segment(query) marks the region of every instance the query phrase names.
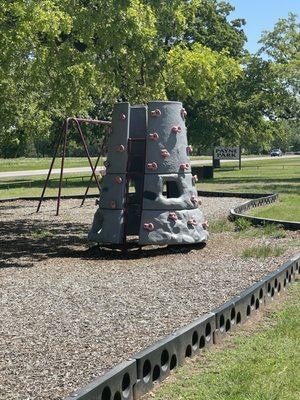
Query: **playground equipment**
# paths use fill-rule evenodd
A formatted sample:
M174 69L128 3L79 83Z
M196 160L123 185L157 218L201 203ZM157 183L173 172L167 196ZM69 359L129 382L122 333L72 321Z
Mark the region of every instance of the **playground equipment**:
M119 103L115 105L112 117L112 130L108 140L108 153L105 165L106 169L106 174L103 179L98 209L95 214L93 224L88 236L89 240L110 247L129 246L133 237L138 245L157 244L161 245L170 244L186 244L198 243L206 241L208 237L207 224L199 207L200 204L195 186L197 177L192 175L189 160L189 154L192 150L187 141L185 121L186 113L180 102L170 102L154 101L144 105L132 106L128 103Z
M101 190L99 181L96 174L96 170L101 156L101 151L98 157L94 166L93 166L91 158L88 149L86 141L82 129L82 124L105 126L110 127L112 122L108 121L89 119L85 119L81 118L69 117L64 122L59 136L56 144L54 154L51 163L38 205L37 212L39 212L43 199L44 201L45 194L57 155L61 144L63 145L62 150L61 166L57 202L56 215L59 214L61 195L62 184L64 168L64 164L66 153L67 141L70 125L73 123L78 131L83 147L91 169L92 173L87 187L84 195L82 201L81 205L83 205L93 179L94 178L96 183L99 190Z

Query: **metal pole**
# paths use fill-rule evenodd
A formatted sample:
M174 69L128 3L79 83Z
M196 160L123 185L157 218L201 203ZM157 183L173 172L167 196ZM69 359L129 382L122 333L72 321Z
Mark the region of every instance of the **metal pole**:
M84 138L83 132L82 132L80 124L77 119L78 118L72 118L72 120L76 123L78 131L79 131L84 147L86 155L88 159L92 172L94 178L98 187L100 193L101 188L93 166L89 153L86 142Z
M97 159L94 169L96 170L97 167L100 159L101 158L101 154L103 154L104 147L106 144L106 142L107 136L104 136L102 144L100 149L100 153ZM93 174L92 174L89 181L82 201L81 205L82 207L84 203L87 195L93 178ZM109 132L107 133L111 133L111 126L109 128Z
M239 146L239 170L241 170L241 146Z
M89 119L77 118L73 118L74 121L75 119L80 123L86 123L100 125L105 125L110 126L112 125L111 121L97 120Z
M61 191L63 175L64 164L66 149L67 138L68 128L68 120L67 118L64 131L64 135L63 150L62 154L61 167L59 184L58 197L57 201L57 205L56 216L60 215L59 214L60 203L61 197Z
M93 172L88 183L88 185L86 189L85 193L80 206L83 206L84 203L90 187L91 183L93 179ZM100 154L97 159L94 167L94 170L95 172L98 165L99 161L101 157L101 154Z
M50 177L53 167L56 157L63 134L65 127L66 121L64 121L59 137L55 148L54 155L53 155L51 163L46 180L45 181L41 196L39 202L36 212L38 213L40 209L42 201L43 201L46 189L47 188Z

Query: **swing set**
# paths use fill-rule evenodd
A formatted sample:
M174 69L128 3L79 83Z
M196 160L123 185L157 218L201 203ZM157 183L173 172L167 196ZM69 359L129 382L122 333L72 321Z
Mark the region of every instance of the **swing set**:
M95 163L95 165L93 165L91 157L88 148L86 140L83 133L82 126L83 124L88 125L95 125L104 126L108 127L110 132L111 126L111 122L102 120L92 119L87 119L72 117L68 117L64 122L59 136L56 144L54 154L51 163L38 205L36 212L38 213L40 211L41 205L44 199L46 190L48 186L50 178L53 168L59 149L62 143L62 150L60 174L57 202L56 211L56 215L59 215L60 204L61 200L61 194L65 159L67 147L67 140L70 128L73 123L78 132L81 139L82 144L92 172L90 179L82 200L81 206L83 206L92 182L94 177L97 186L100 192L101 189L99 180L96 174L96 170L102 155L102 152L104 148L107 136L105 135L99 154Z

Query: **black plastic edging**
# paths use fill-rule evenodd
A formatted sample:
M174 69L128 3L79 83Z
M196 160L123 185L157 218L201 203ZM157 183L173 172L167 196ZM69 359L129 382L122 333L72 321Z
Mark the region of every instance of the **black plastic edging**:
M280 224L282 226L286 229L293 230L300 230L300 222L296 222L283 220L278 220L266 218L261 218L243 214L247 211L252 208L265 205L269 205L278 200L278 195L279 194L275 193L264 197L256 198L258 199L253 199L235 207L235 208L231 209L229 213L229 217L231 220L235 220L239 218L243 218L248 220L254 225L276 224Z
M255 199L264 197L268 197L274 195L273 193L255 193L237 192L233 192L213 191L208 191L198 190L198 196L211 197L230 197Z
M137 369L135 360L129 360L120 364L102 376L97 378L85 387L70 394L65 400L129 400L134 400L133 392L133 388L137 380L136 373Z
M204 315L191 323L134 355L127 361L117 366L104 375L96 379L84 388L68 396L65 400L136 400L152 389L154 381L162 381L169 375L171 370L184 363L185 358L195 355L204 348L211 346L224 338L227 332L237 328L240 324L244 323L269 302L279 297L284 290L300 275L300 253L298 253L277 269L233 298L212 311L212 313Z

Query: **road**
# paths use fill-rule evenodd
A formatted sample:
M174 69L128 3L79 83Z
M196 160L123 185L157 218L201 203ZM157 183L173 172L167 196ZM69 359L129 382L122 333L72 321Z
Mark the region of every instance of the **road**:
M16 178L20 177L41 176L46 176L48 172L48 169L42 169L40 170L32 170L18 171L0 172L0 178ZM91 171L90 167L74 167L70 168L64 168L64 174L88 173L92 172ZM242 158L242 162L245 161L253 161L273 159L274 157L267 156L265 157ZM204 165L211 164L212 160L208 159L209 160L197 160L191 161L191 165ZM281 159L290 158L296 158L300 155L285 155L280 157ZM52 174L56 174L56 175L60 173L60 169L53 169ZM232 160L223 160L222 163L232 162ZM99 167L96 171L100 171L104 169L103 167Z

